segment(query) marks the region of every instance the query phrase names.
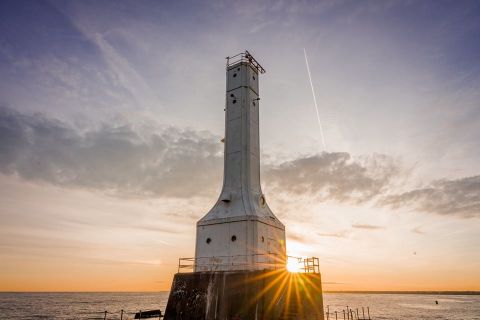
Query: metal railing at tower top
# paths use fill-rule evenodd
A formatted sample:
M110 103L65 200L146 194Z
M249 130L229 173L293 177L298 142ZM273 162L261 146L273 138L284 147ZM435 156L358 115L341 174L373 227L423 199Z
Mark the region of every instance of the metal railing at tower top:
M245 52L240 53L233 56L227 56L226 59L227 60L226 65L227 70L229 67L239 63L242 62L248 63L259 72L259 73L264 74L266 71L250 53L246 50L245 51Z
M306 258L301 260L302 263L303 261L303 268L301 268L304 272L305 273L319 273L319 259L315 257L309 257L311 258Z
M302 273L320 273L319 258L315 257L311 257L305 258L299 257L287 256L287 269L293 269L289 271L292 271Z
M276 270L287 269L290 271L301 273L320 274L319 259L315 257L305 258L281 255L270 253L268 254L256 254L246 255L224 256L201 257L193 258L180 258L178 262L178 273L192 272L197 271L219 271L242 270Z
M222 271L245 270L277 270L285 268L286 260L286 256L272 253L268 254L252 254L248 255L214 256L206 257L184 258L179 258L178 271L180 273L184 272L203 271Z

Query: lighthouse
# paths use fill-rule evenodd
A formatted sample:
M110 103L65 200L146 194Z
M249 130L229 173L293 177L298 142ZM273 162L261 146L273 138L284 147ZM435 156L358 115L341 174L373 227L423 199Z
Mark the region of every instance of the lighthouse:
M272 212L267 204L266 198L261 189L260 180L259 112L260 105L259 90L259 76L266 70L247 52L227 59L226 78L224 177L222 190L218 199L213 207L197 224L195 259L195 271L219 271L275 269L285 265L286 250L285 245L285 227Z
M266 71L249 52L247 51L227 58L226 71L224 161L224 174L222 190L212 209L197 222L196 229L195 258L179 258L178 272L174 277L164 316L165 320L217 320L260 319L264 320L289 319L324 319L321 278L319 268L318 258L294 258L300 265L301 274L288 272L286 268L287 263L285 226L272 212L261 189L260 176L259 111L260 106L259 87L259 76Z

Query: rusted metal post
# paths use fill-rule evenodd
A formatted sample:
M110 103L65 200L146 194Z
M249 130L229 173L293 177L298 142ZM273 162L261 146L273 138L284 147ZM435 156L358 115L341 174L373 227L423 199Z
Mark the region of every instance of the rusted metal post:
M335 320L338 320L337 315L337 311L335 311Z
M362 316L364 320L365 318L365 316L364 307L362 307Z
M357 307L356 312L357 316L356 314L358 320L359 316L359 311Z
M106 320L107 315L107 311L104 311L104 320Z
M123 315L124 311L125 310L121 309L121 315L120 320L123 320Z
M139 319L142 319L142 312L143 311L139 310Z
M329 320L329 305L327 305L327 320Z
M345 320L345 310L341 310L343 311L343 319Z
M368 317L369 320L372 319L370 317L369 308L370 307L367 307Z

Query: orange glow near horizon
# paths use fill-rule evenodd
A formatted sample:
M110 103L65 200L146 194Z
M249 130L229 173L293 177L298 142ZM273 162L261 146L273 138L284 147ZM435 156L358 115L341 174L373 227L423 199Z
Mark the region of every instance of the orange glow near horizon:
M134 199L116 199L84 191L66 191L56 187L41 186L3 177L3 187L0 197L4 206L3 210L13 217L22 218L21 223L15 225L3 223L0 227L4 245L0 255L0 291L168 291L171 287L173 276L177 271L178 257L193 257L194 251L195 219L185 215L160 217L171 211L172 203L153 202ZM466 251L448 249L444 254L439 255L440 244L435 241L438 237L408 233L413 235L406 239L404 229L353 230L346 236L334 234L335 226L320 226L325 229L330 228L332 236L318 237L312 236L312 227L295 220L280 217L287 226L287 251L289 255L300 257L319 257L324 291L480 291L479 261L475 255L469 255L468 238L464 238ZM448 239L453 239L450 232L463 226L461 221L448 220L445 224L436 224L436 232ZM183 203L190 210L205 212L210 205L210 201L189 204ZM38 212L41 218L29 219L21 215L25 212ZM167 226L166 230L150 228L162 219L161 226ZM468 223L466 232L473 232L475 225ZM60 220L59 214L70 216L72 220ZM305 235L305 239L289 236L295 233ZM23 194L29 194L29 202L22 202ZM341 214L347 217L351 213L348 207ZM88 223L71 222L84 217ZM112 219L123 219L119 223L111 224ZM295 271L294 266L288 265L288 271ZM447 261L443 257L447 255L452 258ZM43 221L49 221L46 228ZM470 263L457 263L463 260ZM143 221L134 217L142 217Z
M70 264L55 265L41 264L32 264L4 272L0 276L0 291L169 291L176 268L166 268L162 266L152 266L147 268L139 266L104 266L76 267ZM321 269L323 281L323 290L328 291L478 291L480 287L478 279L472 278L471 281L466 281L461 273L453 275L447 279L443 278L440 282L436 282L437 278L441 276L440 272L435 271L416 274L399 274L393 275L389 270L361 270L357 272L350 270L336 270L335 265L329 265ZM295 275L299 269L288 269L288 274ZM5 262L1 269L5 270Z

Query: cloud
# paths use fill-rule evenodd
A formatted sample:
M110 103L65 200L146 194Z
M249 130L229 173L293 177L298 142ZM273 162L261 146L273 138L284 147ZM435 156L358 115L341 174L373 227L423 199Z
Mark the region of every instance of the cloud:
M25 115L6 108L0 108L0 172L4 174L15 174L27 180L50 183L61 186L103 190L117 194L141 196L162 196L186 198L197 196L213 195L220 183L222 162L221 145L218 138L207 132L184 130L173 127L161 128L136 128L131 124L105 124L98 128L81 133L62 121L47 118L41 115Z
M347 238L347 231L343 230L343 231L334 232L330 233L317 233L318 236L325 237L345 238Z
M456 215L467 218L474 217L480 217L480 176L474 176L453 180L439 180L434 182L428 187L417 189L403 193L388 196L381 200L381 204L392 208L409 207L421 211L443 215Z
M354 228L361 229L374 230L381 229L385 228L383 226L379 226L366 224L352 224L353 229Z
M295 233L289 232L288 235L288 239L300 242L303 242L305 239L306 238L302 235Z
M309 156L285 162L271 167L266 170L265 175L271 186L277 192L290 194L315 196L322 200L334 200L338 202L355 203L361 203L372 199L385 191L393 178L399 171L399 167L393 159L387 156L378 154L360 158L352 158L349 153L343 152L328 153L324 152L319 155Z
M417 234L424 235L425 233L426 232L422 231L420 226L418 226L411 230L411 232Z
M0 173L15 174L27 180L45 182L61 186L103 190L116 194L151 197L156 196L187 198L197 196L215 196L215 190L220 187L223 155L219 138L205 131L184 130L174 127L136 126L127 122L103 124L99 128L80 131L59 120L48 118L41 114L27 115L5 108L0 108ZM266 179L277 192L316 195L323 199L331 199L341 202L362 202L370 199L382 192L398 169L389 157L378 155L354 159L347 153L337 152L305 157L266 167Z
M0 107L0 173L18 176L26 180L53 184L59 186L103 191L114 195L148 197L164 197L188 199L194 197L215 197L221 183L223 152L219 137L207 132L145 124L135 125L123 120L118 123L105 123L94 129L77 130L65 122L37 114L23 114L7 108ZM375 204L396 209L406 207L421 211L445 215L453 214L465 217L478 217L480 213L480 175L454 180L441 180L433 182L430 186L398 194L393 193L393 183L403 170L394 158L378 154L354 158L347 152L324 153L308 156L265 166L264 181L268 183L269 192L281 196L313 197L319 200L331 200L338 203L359 204L376 199ZM382 227L366 224L353 224L352 228L377 229Z

